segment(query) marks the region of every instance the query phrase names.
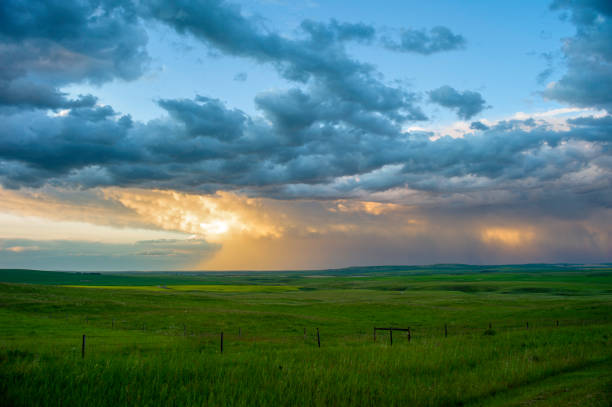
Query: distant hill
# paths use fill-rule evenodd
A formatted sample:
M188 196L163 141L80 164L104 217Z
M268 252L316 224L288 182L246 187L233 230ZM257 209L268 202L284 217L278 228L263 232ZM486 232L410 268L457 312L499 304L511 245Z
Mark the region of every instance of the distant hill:
M560 264L489 265L441 264L424 266L404 265L374 266L359 266L335 269L296 271L226 271L222 272L206 271L167 271L145 272L69 272L23 269L0 269L0 282L9 283L43 284L50 285L146 285L198 283L214 284L227 282L223 277L232 276L245 276L252 277L253 283L260 281L266 277L279 277L279 272L289 279L310 276L325 276L336 277L366 275L393 275L404 274L417 275L440 274L489 273L501 272L505 273L538 272L573 272L581 270L597 271L612 268L611 263L592 265Z

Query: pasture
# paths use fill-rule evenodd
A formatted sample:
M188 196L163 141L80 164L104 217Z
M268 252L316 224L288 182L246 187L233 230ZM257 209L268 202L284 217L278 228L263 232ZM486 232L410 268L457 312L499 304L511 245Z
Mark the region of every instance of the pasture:
M444 265L428 267L376 267L306 272L226 273L61 273L25 270L0 270L0 406L66 405L109 406L135 405L216 406L314 406L335 405L496 406L506 405L563 406L609 406L612 400L612 267L598 266L538 265L485 267L481 266ZM410 327L412 335L394 331L392 346L388 332L378 331L374 342L373 327ZM82 336L86 337L83 358Z

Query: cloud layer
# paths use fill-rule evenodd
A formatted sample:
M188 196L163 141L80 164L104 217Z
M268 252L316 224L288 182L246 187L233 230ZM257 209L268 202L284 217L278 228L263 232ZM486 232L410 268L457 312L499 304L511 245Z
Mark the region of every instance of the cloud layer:
M0 112L4 124L0 132L0 176L4 187L14 188L50 185L73 187L112 186L171 189L209 193L221 190L233 190L251 195L281 198L341 198L402 188L444 194L460 191L469 195L493 187L510 194L536 184L546 196L562 189L570 192L588 181L596 202L609 202L610 120L608 116L568 122L562 130L543 120L503 121L490 128L474 123L475 132L458 139L447 137L432 139L432 133L402 131L406 122L425 119L414 93L384 83L374 67L348 56L344 44L351 41L372 42L377 38L376 28L363 24L303 21L300 36L291 39L262 27L255 18L245 17L238 7L219 1L193 2L122 2L84 2L76 4L41 2L37 8L24 8L17 2L3 2L2 51L30 49L26 56L14 55L3 71L5 90L23 83L45 85L50 92L3 92L7 104L12 93L30 101L14 101ZM94 95L68 101L59 90L62 84L83 81L99 83L115 78L129 80L139 76L146 65L146 34L138 21L150 20L170 26L179 33L192 36L225 53L273 65L284 78L300 86L261 93L254 100L262 116L251 116L212 97L198 96L193 99L162 99L157 102L169 117L140 123L108 106L97 106ZM431 101L454 110L466 120L483 111L486 103L480 93L443 86L428 93ZM581 29L572 43L582 44L583 31L606 23L606 9L558 2L556 8L572 7L572 21ZM437 26L429 35L405 31L412 45L420 41L431 52L462 47L465 39ZM572 53L585 53L584 62L595 52L609 57L603 36L587 50L572 45ZM66 110L50 115L42 106ZM59 27L51 30L48 23L61 17ZM51 52L71 57L43 59ZM595 62L588 66L596 70L602 64Z
M388 38L384 38L383 41L386 47L395 51L408 52L427 55L445 51L459 50L465 48L467 41L462 35L456 34L446 27L442 26L436 26L429 30L429 32L423 29L419 30L413 29L407 29L402 32L398 42Z
M482 111L486 108L485 101L480 93L472 91L465 91L461 92L447 85L446 85L431 91L430 90L429 95L431 102L438 104L456 111L459 118L466 120L468 120Z
M105 270L109 271L142 270L173 270L187 268L191 268L200 261L212 255L217 248L213 245L204 241L195 239L179 240L160 240L140 241L133 244L117 244L83 241L56 240L0 239L0 253L2 257L1 267L10 268L26 268L60 270L66 270L69 263L69 270Z
M576 33L562 44L567 70L541 92L544 97L575 106L601 110L595 115L568 119L537 117L467 123L460 137L420 130L405 130L428 120L422 105L428 101L454 111L461 120L471 120L488 108L484 95L443 84L424 94L386 79L374 65L357 59L349 52L355 45L411 54L414 59L467 47L466 37L440 25L430 29L398 28L394 37L370 24L304 20L291 36L269 29L258 16L247 16L238 6L218 0L136 1L127 0L45 1L24 2L9 0L0 5L0 151L0 181L4 188L25 191L73 191L74 202L91 199L101 220L104 213L112 214L117 225L143 226L198 235L199 250L211 250L202 239L215 242L215 230L226 227L240 236L233 244L247 239L264 254L268 243L289 235L288 245L318 247L313 236L355 237L354 246L368 254L366 239L356 239L355 227L367 236L381 236L400 219L413 219L412 207L431 229L418 229L425 223L410 223L393 236L427 241L416 248L439 253L461 234L441 233L443 225L430 219L446 219L451 225L469 230L463 258L479 260L474 253L498 244L507 248L527 240L551 257L574 244L594 256L608 255L609 236L592 225L594 213L608 221L612 204L612 38L611 10L605 1L555 1L552 6L576 26ZM249 114L211 95L156 100L166 115L144 123L99 102L95 95L68 96L63 89L69 85L139 80L146 71L151 58L147 51L147 25L161 25L220 53L271 67L288 84L287 88L262 91L253 99L257 112ZM480 223L478 214L484 212L511 219L554 219L558 226L512 229L507 222ZM12 255L35 249L47 253L71 244L5 241L1 249ZM111 247L127 259L156 250L152 242L140 248ZM554 248L550 237L560 231L576 233L577 239L567 239ZM190 249L167 241L164 250L184 250L189 264L195 262ZM210 264L229 264L234 252L225 248L225 260ZM97 257L97 249L84 245L82 251ZM287 220L279 221L272 214L287 211ZM455 216L470 219L470 224L452 220ZM590 235L597 249L587 250ZM392 248L398 249L391 239L382 239ZM246 73L235 76L239 81L248 79ZM413 262L424 260L414 252ZM389 253L380 245L377 253Z
M569 18L566 13L563 18L568 18L576 27L576 34L572 37L566 39L562 48L567 64L567 69L564 75L543 92L543 96L578 106L598 107L612 113L612 9L607 1L593 1L589 0L577 1L557 0L550 6L554 10L559 10L569 12Z
M109 269L280 269L342 267L351 265L402 264L425 264L439 262L494 263L606 261L612 253L612 211L608 209L584 210L574 207L575 216L557 217L553 214L543 215L537 208L501 206L490 197L476 208L472 205L461 205L462 200L455 197L444 203L416 195L410 204L384 203L359 200L278 200L266 198L252 198L226 193L207 196L174 192L116 188L80 191L46 188L44 192L38 190L0 191L0 210L23 215L39 214L45 208L63 219L72 219L104 226L121 224L123 228L140 227L186 233L177 239L161 239L124 243L29 239L0 239L1 266L30 267L61 267L92 270ZM101 196L94 200L93 190Z
M68 100L60 90L61 86L71 83L86 82L100 84L118 78L131 81L141 75L149 60L144 47L147 41L146 32L138 22L138 17L134 5L127 2L95 1L54 1L36 0L25 3L17 0L6 0L0 6L0 58L3 62L0 68L0 107L5 106L24 108L49 108L54 109L93 105L95 98L89 96L76 100Z
M257 100L267 112L270 122L255 119L214 99L200 97L193 100L162 100L159 105L169 110L169 118L145 123L134 122L126 116L120 117L108 108L74 108L67 116L51 117L40 111L25 111L5 116L5 126L0 131L0 172L6 187L39 187L46 184L69 187L89 187L112 186L171 189L208 193L220 190L234 190L252 195L282 198L340 198L401 188L444 194L460 191L467 194L493 188L510 193L523 191L526 185L537 186L542 196L563 192L574 200L585 200L585 195L577 192L587 187L594 204L608 202L610 190L610 134L612 122L609 116L567 120L565 129L557 129L544 119L502 121L487 129L458 138L443 137L432 140L432 134L420 132L406 133L373 120L367 124L371 131L364 131L361 121L368 118L342 115L331 106L327 109L312 103L308 96L296 92L285 94L264 94Z

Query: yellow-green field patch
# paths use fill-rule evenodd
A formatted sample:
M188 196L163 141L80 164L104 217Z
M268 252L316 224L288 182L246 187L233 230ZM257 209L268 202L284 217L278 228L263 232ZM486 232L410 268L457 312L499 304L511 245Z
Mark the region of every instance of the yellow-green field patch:
M127 286L75 285L63 285L63 287L86 288L106 289L129 290L138 290L162 292L183 292L196 291L219 292L276 292L295 291L300 289L296 286L272 285L168 285L146 286Z

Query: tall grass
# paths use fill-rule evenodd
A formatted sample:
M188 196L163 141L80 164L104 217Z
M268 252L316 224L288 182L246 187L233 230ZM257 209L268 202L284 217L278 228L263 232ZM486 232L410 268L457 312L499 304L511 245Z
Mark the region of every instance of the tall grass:
M344 277L330 284L318 281L313 290L278 292L175 292L0 284L0 406L363 406L448 406L471 405L579 405L608 406L612 401L612 293L610 282L599 275L597 281L553 282L541 275L528 276L529 284L494 274L463 274L459 276L421 276L384 279ZM412 327L412 340L397 332L390 347L387 334L379 332L374 344L372 326ZM85 359L81 358L81 334L87 334ZM219 333L224 330L224 354L220 354ZM321 349L314 336L317 326L321 333ZM449 337L444 338L444 323L448 324ZM494 326L485 336L489 322ZM232 284L242 284L236 277Z
M124 343L91 345L83 361L77 349L57 351L42 348L35 351L14 349L1 351L0 389L3 395L3 405L26 406L50 405L99 406L137 405L173 405L180 406L203 405L235 406L406 405L426 406L461 405L564 372L582 369L598 363L610 362L610 327L593 326L580 329L543 330L535 332L511 332L494 336L465 335L448 338L431 338L395 345L366 343L349 346L338 345L320 348L307 344L292 344L234 349L220 355L214 348L179 338L166 345L154 348Z

